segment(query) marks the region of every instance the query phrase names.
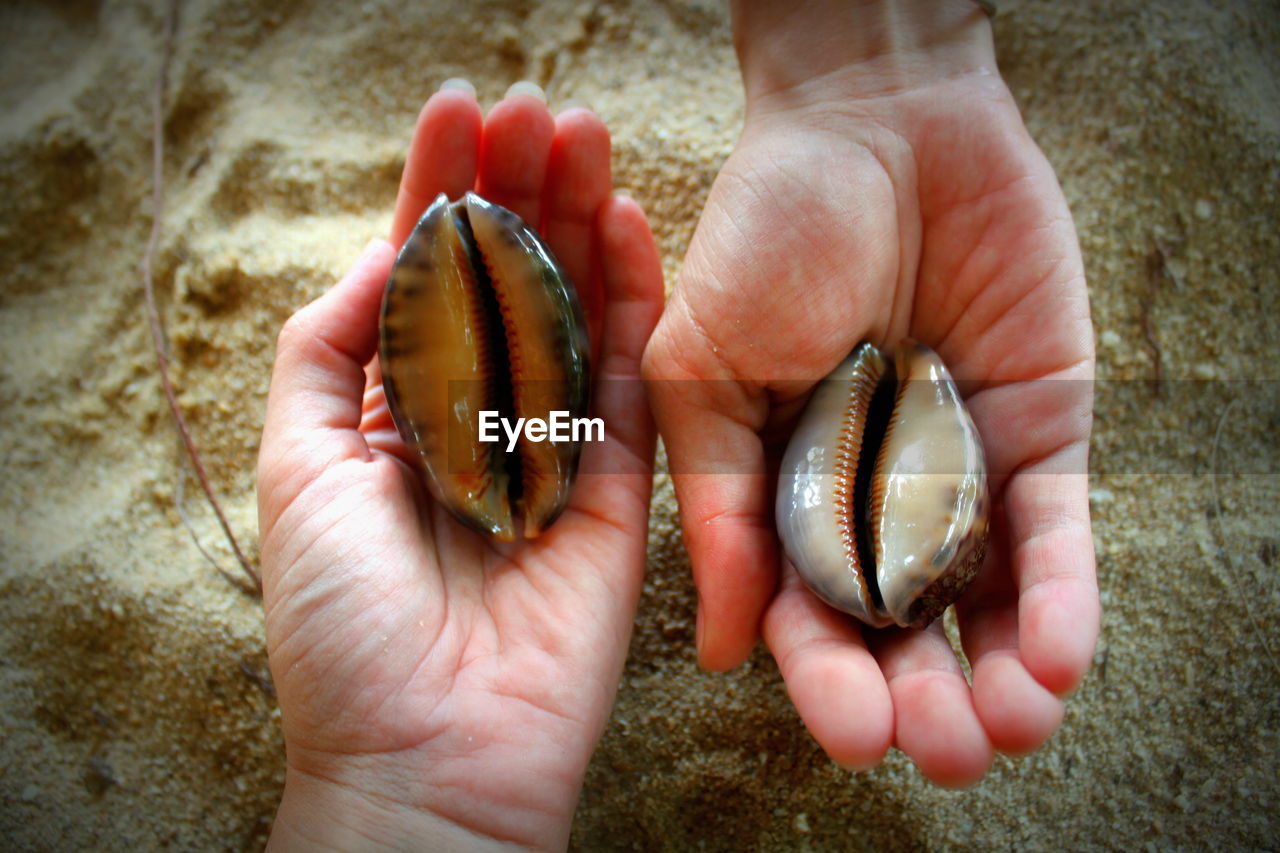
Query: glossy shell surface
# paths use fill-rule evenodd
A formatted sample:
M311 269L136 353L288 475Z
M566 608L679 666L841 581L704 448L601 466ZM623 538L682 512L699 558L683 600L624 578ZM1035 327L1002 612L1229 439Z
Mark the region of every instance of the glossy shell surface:
M386 285L381 313L380 362L388 404L399 433L420 462L432 495L462 523L498 541L515 539L515 517L522 518L524 536L535 538L555 520L566 504L580 453L580 443L520 440L515 453L506 453L507 438L500 428L498 443L480 442L482 411L498 412L502 418L548 418L553 411L567 412L572 419L585 416L589 383L588 341L577 293L540 237L513 212L471 193L451 204L443 194L427 209L404 244Z
M985 460L977 430L943 361L929 348L909 340L898 348L893 366L870 344L859 345L815 390L789 442L780 473L775 517L786 555L808 586L826 602L874 627L924 627L962 594L986 556L988 501Z

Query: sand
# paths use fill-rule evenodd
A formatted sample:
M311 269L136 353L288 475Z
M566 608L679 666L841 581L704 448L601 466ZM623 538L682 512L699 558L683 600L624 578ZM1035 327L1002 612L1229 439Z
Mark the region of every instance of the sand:
M1069 705L1061 731L1032 757L1003 759L973 791L938 790L896 751L876 771L853 776L829 762L804 731L765 652L726 676L698 671L692 653L694 598L668 480L659 475L648 574L630 658L609 727L589 771L572 835L580 850L710 850L1274 847L1280 835L1280 674L1278 306L1280 287L1280 10L1261 0L1202 3L1003 1L995 27L1000 62L1034 135L1058 171L1081 233L1099 342L1099 383L1091 492L1104 614L1095 667ZM174 507L184 466L154 368L137 272L150 222L149 94L158 70L163 9L158 3L6 4L0 19L0 539L0 848L23 850L257 849L265 840L284 775L278 711L266 687L260 603L225 582L191 544ZM369 238L386 232L407 138L420 103L447 76L469 76L488 106L517 78L538 80L552 99L587 98L614 130L616 179L650 210L672 281L710 184L742 125L741 93L721 3L271 3L204 0L183 8L166 111L168 201L156 279L182 404L237 535L256 554L254 464L276 331L287 315L331 284ZM203 541L225 565L230 556L192 482L183 501ZM1155 341L1164 381L1155 385Z

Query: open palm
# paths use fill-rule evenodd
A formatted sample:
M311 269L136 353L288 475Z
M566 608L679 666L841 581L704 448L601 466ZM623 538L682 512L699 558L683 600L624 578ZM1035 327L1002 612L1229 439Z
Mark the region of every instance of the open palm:
M584 447L583 471L562 517L538 539L498 546L461 527L427 496L389 417L374 355L379 299L395 251L389 243L374 243L343 282L292 318L281 335L258 471L268 649L283 712L291 785L302 790L331 784L350 790L373 815L416 813L435 820L430 837L442 846L500 841L545 848L563 847L585 767L607 717L623 662L643 572L654 435L641 385L636 380L640 354L661 309L662 287L659 259L643 214L631 200L611 196L608 132L595 114L578 108L553 117L541 101L527 94L510 95L483 120L471 93L450 87L435 95L423 110L409 155L391 233L397 247L435 194L475 189L539 227L583 296L597 348L594 413L606 422L606 440ZM357 828L364 838L396 846L398 838L373 819ZM333 834L296 820L289 829L318 842Z
M1073 225L1052 170L1027 135L1012 99L997 75L969 75L871 98L845 98L766 110L749 108L743 137L714 186L673 295L645 356L646 377L653 382L654 407L668 450L700 600L699 651L704 665L723 670L743 660L762 631L807 727L834 759L851 766L873 766L894 742L940 784L967 785L987 771L995 748L1020 753L1040 745L1061 721L1060 695L1075 686L1091 659L1098 618L1084 472L1090 423L1093 352L1086 288ZM925 631L865 631L815 598L780 559L773 522L772 485L783 444L810 389L864 339L890 346L907 334L937 349L960 382L986 446L995 504L990 555L975 586L957 609L965 650L974 668L971 688L939 624Z

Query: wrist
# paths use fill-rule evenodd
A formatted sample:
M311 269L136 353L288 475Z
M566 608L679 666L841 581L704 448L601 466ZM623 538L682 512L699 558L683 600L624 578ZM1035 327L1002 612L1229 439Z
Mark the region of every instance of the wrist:
M755 113L825 104L829 102L894 94L970 75L997 75L989 18L975 0L794 0L788 3L754 0L733 0L734 37L744 83L749 119Z
M290 768L287 773L284 793L272 828L268 849L272 851L318 851L433 849L447 850L463 849L464 845L485 850L484 841L422 808L377 797L356 787Z
M349 778L337 779L291 767L287 771L284 791L267 846L271 852L302 851L321 853L328 851L428 850L447 851L502 851L540 849L564 849L572 816L535 829L512 833L510 838L486 830L483 814L448 815L410 797L390 796L380 792L379 786L396 774L370 773L381 780L377 785L363 785ZM398 790L411 791L422 788L421 780L405 778Z

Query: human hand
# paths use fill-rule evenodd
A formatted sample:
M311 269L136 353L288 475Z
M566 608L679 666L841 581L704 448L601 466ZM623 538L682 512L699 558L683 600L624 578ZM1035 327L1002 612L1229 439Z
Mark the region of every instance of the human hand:
M1016 754L1039 747L1062 721L1061 696L1077 686L1092 657L1099 617L1085 476L1092 407L1093 345L1083 268L1071 217L1051 168L1033 143L996 68L988 21L971 0L848 3L814 0L796 5L735 3L735 36L747 94L746 123L739 144L716 180L665 313L645 353L645 374L670 461L699 597L698 644L702 665L725 670L743 661L762 631L801 718L831 758L848 767L873 767L895 743L935 782L953 787L974 783L988 770L996 749ZM986 447L994 506L989 554L984 569L956 609L963 648L972 668L972 688L939 623L924 631L864 629L819 601L779 559L772 506L778 459L807 392L864 338L889 346L907 334L937 349L958 379Z
M624 660L643 572L655 435L638 375L641 352L662 308L660 260L644 215L632 200L611 195L609 132L590 110L572 108L555 117L530 94L510 94L484 118L470 90L447 86L430 99L420 114L397 201L390 242L374 241L339 285L290 318L280 336L259 461L259 511L268 651L282 711L288 765L285 792L271 839L272 848L477 849L515 844L534 849L564 848L587 761L607 719ZM428 497L388 414L375 357L381 295L395 252L425 208L441 190L455 198L473 188L539 227L581 295L597 347L593 415L605 420L605 441L584 445L580 478L560 519L536 540L496 545L462 527Z

